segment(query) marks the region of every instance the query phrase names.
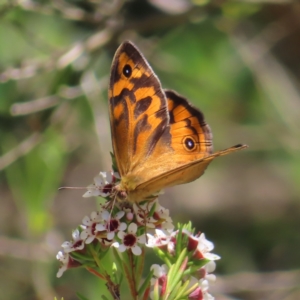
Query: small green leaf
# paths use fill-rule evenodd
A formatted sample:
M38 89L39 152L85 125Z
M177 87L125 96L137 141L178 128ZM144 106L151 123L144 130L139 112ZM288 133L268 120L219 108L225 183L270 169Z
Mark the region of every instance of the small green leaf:
M158 279L157 279L154 285L153 296L153 300L160 300L159 297L159 288Z
M152 269L148 274L143 283L139 289L138 291L138 295L140 296L145 292L147 288L150 284L150 281L153 275L154 271Z
M137 256L134 256L135 260L135 270L134 274L137 286L139 286L143 271L144 267L145 257L145 247L141 247L142 251L141 255Z
M116 160L114 155L111 151L110 153L112 161L112 168L114 172L118 172L118 170Z
M76 294L79 299L82 300L90 300L78 292Z
M190 282L188 279L187 281L186 281L182 284L180 289L178 291L176 295L175 300L183 299L183 296L185 296L185 293L188 286Z
M175 264L171 267L169 272L168 275L168 281L167 286L168 290L173 290L175 286L181 279L183 275L184 270L182 269L182 265L186 257L186 249L183 249Z

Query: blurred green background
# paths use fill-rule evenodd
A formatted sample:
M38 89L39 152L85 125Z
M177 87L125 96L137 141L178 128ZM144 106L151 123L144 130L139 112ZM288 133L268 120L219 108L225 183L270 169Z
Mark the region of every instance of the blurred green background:
M235 1L217 0L81 1L33 1L22 1L0 1L0 200L0 299L51 299L55 296L66 300L77 299L75 292L79 292L91 299L99 299L103 287L87 272L79 269L69 270L58 280L56 274L59 265L55 258L62 242L71 238L71 231L81 223L82 218L97 208L94 200L80 197L85 191L71 190L58 191L59 186L88 186L100 170L107 171L111 168L110 154L111 144L107 102L107 88L113 54L121 42L129 39L139 47L161 80L163 87L175 89L203 111L214 135L214 145L216 150L228 147L238 143L247 143L251 148L214 161L201 179L189 184L167 189L159 202L170 209L174 222L191 220L198 231L203 231L208 239L215 243L215 252L223 258L217 264L217 280L210 292L218 299L300 299L300 31L300 1L278 0L248 0Z

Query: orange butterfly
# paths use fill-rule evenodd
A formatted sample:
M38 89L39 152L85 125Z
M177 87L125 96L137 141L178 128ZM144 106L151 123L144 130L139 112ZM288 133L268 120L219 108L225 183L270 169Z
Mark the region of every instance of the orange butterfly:
M248 147L240 144L224 150L213 153L211 128L205 123L202 112L190 104L185 98L170 90L163 90L159 80L141 53L132 43L127 41L122 44L117 50L112 63L109 91L109 103L111 130L113 149L121 179L120 183L115 188L118 199L125 199L131 202L139 202L149 199L154 194L164 188L193 181L202 175L209 164L216 157L228 154Z

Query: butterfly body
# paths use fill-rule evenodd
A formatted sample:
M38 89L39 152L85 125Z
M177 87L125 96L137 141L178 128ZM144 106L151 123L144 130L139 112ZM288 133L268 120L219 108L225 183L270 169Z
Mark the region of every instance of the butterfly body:
M208 165L214 158L247 147L246 145L238 145L219 152L213 153L211 130L205 122L202 112L195 108L184 98L173 91L163 90L157 77L139 50L131 42L124 42L116 52L112 66L109 93L109 102L113 147L117 165L122 180L115 188L118 198L125 199L131 202L138 202L143 201L163 188L179 184L191 182L201 176Z

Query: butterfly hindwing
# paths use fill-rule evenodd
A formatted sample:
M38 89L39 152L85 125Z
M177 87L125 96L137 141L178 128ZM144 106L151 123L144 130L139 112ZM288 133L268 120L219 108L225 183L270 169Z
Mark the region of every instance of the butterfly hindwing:
M136 193L132 193L133 198L144 198L147 193L154 193L165 187L168 187L193 181L201 176L211 161L217 157L229 154L247 147L246 145L238 145L213 153L212 136L211 129L204 119L203 113L192 105L183 97L173 91L166 90L165 92L168 103L169 116L170 122L167 129L171 136L171 140L172 152L164 157L164 164L161 170L161 173L142 183L136 189Z
M165 90L166 98L167 98L170 123L170 131L172 138L172 147L176 152L176 156L183 155L185 161L198 159L209 155L213 152L212 135L209 125L205 122L203 113L198 109L193 106L183 97L173 91Z

